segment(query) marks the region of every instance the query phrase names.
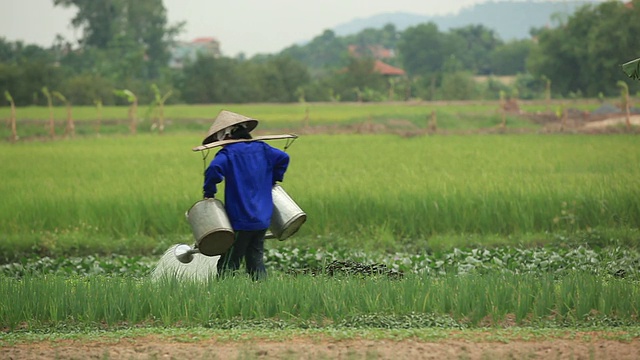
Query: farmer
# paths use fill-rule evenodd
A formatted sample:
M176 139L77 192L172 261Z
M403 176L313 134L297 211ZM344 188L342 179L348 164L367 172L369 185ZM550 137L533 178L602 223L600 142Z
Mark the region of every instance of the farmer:
M235 234L235 241L232 247L219 258L217 266L219 276L239 269L241 260L245 260L246 270L255 280L267 277L263 258L265 234L270 225L273 209L272 188L275 183L282 181L289 163L288 154L261 141L252 141L250 133L258 124L258 120L224 110L217 115L202 145L225 140L248 140L225 145L218 151L205 172L203 189L205 198L213 198L217 192L217 184L225 180L225 210Z

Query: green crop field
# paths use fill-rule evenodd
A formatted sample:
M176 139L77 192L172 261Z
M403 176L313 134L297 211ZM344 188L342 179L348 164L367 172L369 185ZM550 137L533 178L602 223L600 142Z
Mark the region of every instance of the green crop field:
M433 102L391 103L350 103L247 104L197 105L168 105L164 107L163 114L166 132L172 132L206 130L217 113L223 108L256 117L262 121L258 131L270 131L276 129L298 129L304 126L349 125L365 122L393 124L402 123L415 126L420 129L425 128L434 114L439 130L460 132L494 128L503 122L499 101L487 101L485 102ZM125 106L110 106L99 109L88 106L71 107L71 116L75 122L76 134L84 135L128 133L130 121L129 108ZM50 108L33 106L16 109L16 132L22 138L49 137L49 120L53 118L56 137L64 136L68 115L66 107L56 107ZM561 109L573 109L577 111L592 111L602 104L598 102L586 100L576 101L555 101L551 103L522 101L520 106L522 111L529 113L545 112L554 114ZM140 104L135 111L137 132L152 132L152 123L159 121L159 109ZM531 131L540 128L539 124L531 123L511 113L504 116L509 128L513 130L522 129ZM8 139L11 135L10 127L0 127L0 139ZM11 112L8 107L0 107L0 119L9 119Z
M640 145L635 136L525 135L427 136L406 138L390 135L311 135L298 138L288 150L293 161L282 185L308 214L309 219L298 238L326 237L328 241L356 242L363 248L393 248L397 244L425 243L430 237L467 234L518 238L530 234L595 230L638 229L640 222ZM91 138L0 145L1 181L0 231L4 256L34 248L106 250L129 242L132 248L117 248L134 252L156 248L161 238L191 234L183 213L201 197L203 153L190 151L201 140L200 134L188 133L169 136L146 135ZM273 145L282 147L285 143L275 141ZM213 150L206 159L212 160Z
M46 332L60 334L106 329L185 327L198 331L311 330L334 335L369 329L408 330L412 335L381 335L424 337L428 328L458 331L504 327L537 330L562 329L592 329L615 332L615 339L633 338L637 334L640 225L640 145L636 134L619 132L606 134L546 133L523 117L508 116L506 132L493 131L501 122L495 103L433 105L314 104L305 123L306 105L242 105L232 109L261 118L260 133L299 132L300 136L286 150L292 158L282 186L309 216L299 233L286 241L268 240L265 256L270 278L257 284L242 276L220 279L212 277L195 281L150 276L163 253L174 244L195 242L184 213L202 197L203 170L216 151L194 152L221 106L167 107L168 129L163 135L149 130L150 118L142 119L135 135L127 133L126 108L104 108L104 118L113 120L96 136L94 108L77 109L79 130L74 138L62 136L64 113L57 109L57 137L48 139L46 108L21 109L23 136L18 142L0 141L0 346L27 340ZM425 132L431 111L437 111L439 132ZM357 126L384 125L380 131L358 132ZM284 149L285 140L270 140L270 144ZM529 112L541 110L546 104L530 104ZM355 126L350 131L332 131L337 126ZM409 127L409 133L394 132L394 126ZM8 128L2 128L2 138L9 138ZM222 184L218 198L224 201Z
M1 325L14 329L25 322L33 329L64 322L75 325L104 322L111 326L126 323L154 322L164 326L177 324L220 328L239 319L247 322L279 318L309 327L366 325L368 320L375 328L393 319L366 315L377 314L393 314L397 317L414 316L414 327L440 327L461 328L482 326L482 320L497 324L504 321L507 314L515 315L514 321L520 325L542 324L547 325L568 323L583 324L589 315L596 314L601 317L627 325L633 324L640 308L640 285L581 273L575 273L566 276L497 274L490 276L447 276L440 278L413 276L403 280L316 277L281 277L257 284L248 279L232 278L201 283L162 279L157 283L129 278L114 278L95 277L90 279L53 277L26 278L19 281L0 277L0 293L6 301L0 308Z
M342 122L357 119L365 119L369 116L377 117L404 118L414 116L420 119L434 111L444 114L473 114L494 113L498 111L500 104L496 101L450 101L446 102L366 103L308 103L286 104L226 104L204 105L164 105L164 115L169 119L213 119L222 108L253 116L270 124L294 123L303 119L308 109L309 117L322 123L333 122ZM71 108L73 119L83 121L101 119L127 119L129 107L125 106L107 106L100 108L88 106L76 106ZM554 111L562 107L583 110L593 110L600 106L600 101L586 100L566 101L554 100L549 103L541 101L520 101L521 109L527 112ZM55 120L63 120L67 118L67 107L56 106L51 108L39 106L19 107L16 112L17 119L46 120L53 116ZM148 105L140 104L137 108L137 116L142 119L157 115L155 106L151 111ZM0 119L8 118L11 112L9 107L3 105L0 109Z

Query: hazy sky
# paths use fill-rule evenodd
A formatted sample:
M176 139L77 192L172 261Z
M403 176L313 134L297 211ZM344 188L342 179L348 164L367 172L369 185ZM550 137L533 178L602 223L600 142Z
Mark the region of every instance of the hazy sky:
M179 40L189 40L199 37L214 37L220 41L222 53L226 56L234 56L241 52L249 56L259 53L275 53L295 43L311 39L324 31L357 18L363 18L382 13L395 12L406 12L424 15L444 15L458 12L460 9L487 0L283 0L164 0L169 22L173 24L182 21L186 21L185 31L179 36ZM26 43L48 47L52 45L57 33L71 40L75 40L82 34L70 28L70 20L75 14L75 8L66 9L53 6L53 0L0 0L0 36L10 41L22 40Z

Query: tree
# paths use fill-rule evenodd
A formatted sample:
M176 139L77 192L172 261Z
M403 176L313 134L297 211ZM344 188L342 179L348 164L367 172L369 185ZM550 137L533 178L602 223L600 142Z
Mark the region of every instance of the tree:
M469 100L475 98L478 92L478 88L477 84L473 78L473 73L465 69L464 65L456 56L452 55L446 61L443 67L443 71L442 80L440 88L440 94L442 99L449 100Z
M78 7L78 12L72 20L71 24L74 28L83 30L83 36L80 43L84 46L100 48L105 49L118 31L116 28L119 17L122 11L123 1L118 0L104 1L78 0L54 0L54 5L67 8L72 7Z
M445 60L451 53L445 41L445 37L438 29L434 23L426 23L405 30L398 45L398 49L402 55L403 65L405 70L411 76L427 76L440 71Z
M498 46L490 53L489 58L491 71L491 74L498 75L514 75L526 72L526 61L534 45L533 41L527 39L523 40L516 40L505 43Z
M571 93L583 93L588 96L595 96L601 92L610 96L617 92L616 83L623 78L623 74L612 70L619 66L618 58L633 58L640 45L640 39L636 36L640 31L640 0L633 0L631 8L620 2L610 1L600 3L596 6L586 5L577 10L561 27L543 30L538 33L538 46L533 49L527 67L536 77L544 75L553 81L555 91L565 95Z
M30 59L28 54L32 52L23 52L24 48L24 47L8 56L7 61L0 61L0 89L4 89L10 91L15 102L16 106L39 105L37 99L34 99L34 93L38 94L43 86L57 86L62 80L63 70L55 66L52 61L38 51L34 52L34 58ZM37 47L32 47L28 46L27 48L40 49ZM19 47L16 42L13 46Z
M401 56L404 69L407 73L413 82L417 85L414 93L426 99L435 99L436 89L439 84L445 62L452 56L461 53L464 46L464 41L460 36L440 33L437 27L434 23L427 23L406 29L402 35L398 45L398 49Z
M388 83L384 76L374 71L375 60L371 58L350 58L348 67L336 73L336 78L334 82L335 90L339 95L342 100L349 101L359 101L365 99L365 94L369 95L366 100L372 100L372 98L378 98L380 94L385 94L387 89Z
M468 25L468 26L451 30L448 36L453 36L458 37L462 47L456 53L457 58L459 58L468 72L485 75L491 74L492 71L490 58L493 51L498 47L503 44L493 30L489 29L483 25Z
M447 73L443 75L442 83L440 89L442 99L449 100L470 100L475 98L478 93L477 83L474 81L472 73L465 71L455 71L457 72Z
M303 46L295 45L285 49L279 54L283 56L288 56L304 64L311 69L318 71L325 69L337 68L344 65L346 61L346 54L347 46L346 41L336 36L332 30L325 30L321 35L314 38L307 44Z
M517 74L515 82L513 85L513 90L517 91L520 99L530 100L531 99L545 98L547 96L546 92L549 81L546 77L536 77L529 73L525 73L521 74Z
M260 82L261 92L264 96L264 101L273 102L294 102L298 100L296 93L298 89L307 85L311 79L306 67L299 62L288 56L278 56L271 59L261 67L260 76Z
M21 41L10 42L0 36L0 62L8 64L15 64L19 65L28 62L48 63L52 63L54 60L53 54L49 51L36 45L30 44L26 45Z
M96 74L81 74L67 78L62 87L67 98L71 102L76 105L89 105L94 103L94 100L99 98L105 104L114 104L114 96L113 92L114 88L113 84L108 80L101 76Z
M224 102L223 99L234 98L233 77L235 73L235 60L223 58L218 59L211 57L198 56L194 62L186 65L183 69L182 75L174 86L179 89L187 103L203 103ZM225 92L225 87L229 87L229 92Z
M182 29L183 23L168 27L167 21L166 10L161 0L108 0L103 1L87 0L54 0L54 6L75 7L79 10L72 20L73 27L83 30L81 45L85 48L95 48L103 50L109 50L112 54L121 50L121 55L127 55L132 52L143 55L144 62L136 55L136 59L145 65L145 73L136 75L146 78L157 78L160 74L160 69L165 68L170 56L168 48L173 39ZM121 57L111 57L110 62L117 61Z

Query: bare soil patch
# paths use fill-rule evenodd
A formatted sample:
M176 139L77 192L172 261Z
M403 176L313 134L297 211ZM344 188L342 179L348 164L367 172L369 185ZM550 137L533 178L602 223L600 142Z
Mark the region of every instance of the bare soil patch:
M568 109L560 119L557 114L551 112L529 113L518 113L518 115L536 124L542 125L541 132L548 133L559 133L566 132L596 134L609 133L617 133L626 131L626 116L619 113L591 113L574 109ZM631 114L629 121L630 125L636 127L640 126L640 115L636 114Z
M601 129L609 127L618 126L626 126L626 117L622 117L618 116L619 117L613 117L597 121L590 122L584 125L585 128L590 129ZM629 117L629 123L633 126L640 126L640 115L634 115Z
M300 337L283 341L261 340L231 341L219 341L214 338L188 342L151 336L100 341L75 340L49 341L22 344L0 348L0 359L577 359L640 359L640 340L634 339L628 342L617 341L599 337L597 333L590 333L589 336L566 339L547 339L540 341L519 340L504 342L495 341L449 340L437 340L431 341L407 339L398 341L390 339L378 340L340 340Z

